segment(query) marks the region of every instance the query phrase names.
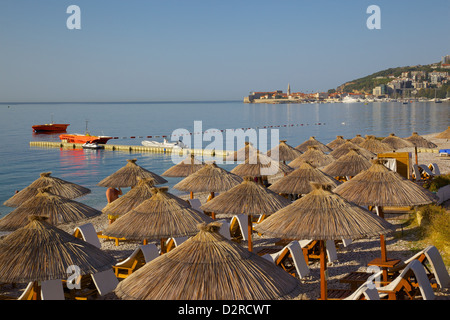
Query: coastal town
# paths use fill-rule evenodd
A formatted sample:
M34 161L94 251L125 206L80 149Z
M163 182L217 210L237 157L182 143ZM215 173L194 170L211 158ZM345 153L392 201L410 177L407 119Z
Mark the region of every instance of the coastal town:
M280 90L271 91L251 92L248 96L244 97L244 103L270 103L274 104L283 103L331 103L342 102L346 103L355 102L373 102L377 101L381 102L400 101L406 102L411 101L432 101L437 102L450 101L450 55L445 55L440 62L425 66L417 66L411 67L412 71L405 71L395 74L375 75L369 79L372 86L355 86L355 82L348 82L340 86L335 89L331 89L326 92L292 92L290 84L288 84L286 93Z

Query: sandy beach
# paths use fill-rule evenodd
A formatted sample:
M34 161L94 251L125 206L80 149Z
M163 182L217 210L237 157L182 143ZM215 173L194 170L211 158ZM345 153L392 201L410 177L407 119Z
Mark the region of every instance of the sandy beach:
M343 276L352 271L366 271L368 262L380 256L379 238L354 240L347 248L340 242L337 252L338 260L328 264L329 277L328 282L328 288L346 288L347 285L339 282ZM386 217L390 223L396 225L398 231L386 237L388 257L405 260L413 255L411 241L416 240L408 238L405 234L406 228L403 224L408 213L387 215ZM309 266L312 274L307 278L301 280L304 291L297 299L314 300L320 297L319 261L312 261ZM112 240L100 239L102 250L108 252L118 260L124 259L129 256L140 242L132 241L121 241L118 247ZM419 164L437 163L442 174L450 173L450 157L440 157L438 153L421 152L417 154ZM109 223L105 214L79 224L71 224L60 227L71 234L76 226L86 223L92 223L97 231L103 231ZM255 253L263 247L273 246L278 239L259 236L255 232L253 245ZM450 140L434 139L435 134L424 136L424 137L437 144L439 148L450 148ZM14 288L10 285L4 285L2 291L7 294L19 295L23 285L18 285ZM445 289L435 289L436 298L450 300L450 291ZM114 292L96 298L103 300L119 299ZM414 162L414 148L398 150L398 152L412 152ZM198 195L203 204L206 199L206 193ZM450 200L442 204L450 211ZM240 245L247 247L246 241L242 241Z

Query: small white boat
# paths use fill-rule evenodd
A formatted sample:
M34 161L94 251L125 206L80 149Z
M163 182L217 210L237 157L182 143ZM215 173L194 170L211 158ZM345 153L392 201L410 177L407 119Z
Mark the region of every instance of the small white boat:
M85 149L103 149L104 147L104 146L97 144L99 143L93 142L87 141L89 142L87 142L83 144L82 143L82 148Z
M344 103L353 103L360 102L358 101L360 100L353 97L347 96L343 98L342 101Z
M181 140L174 142L168 142L165 138L163 142L151 141L146 140L142 141L142 145L144 146L153 147L172 148L185 148L186 146Z

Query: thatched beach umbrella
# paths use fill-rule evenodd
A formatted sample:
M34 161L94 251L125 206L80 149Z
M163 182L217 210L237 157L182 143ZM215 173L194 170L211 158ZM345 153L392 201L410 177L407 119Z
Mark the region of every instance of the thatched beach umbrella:
M383 213L380 207L388 206L395 207L424 205L429 204L435 201L434 195L422 187L417 185L411 181L404 178L396 172L392 171L383 165L381 160L373 160L370 168L361 172L357 175L334 189L334 192L340 195L344 198L361 206L375 206L379 211L379 215L383 218ZM387 256L384 236L381 236L381 245L382 249L381 256L382 261L387 261Z
M175 184L173 188L179 190L189 192L191 193L190 197L193 198L193 192L210 192L213 197L215 192L222 192L228 190L242 182L242 178L219 167L214 163L207 163L203 168L185 178L176 184Z
M162 174L162 176L169 177L186 177L191 174L199 170L204 167L205 163L195 158L194 154L190 154L188 157L179 163L173 166L167 170Z
M274 148L273 148L267 152L267 156L272 157L272 155L277 155L278 159L278 161L281 161L285 163L287 161L291 161L293 160L302 154L302 152L294 148L286 143L286 140L280 140L280 144Z
M272 176L277 174L282 173L286 174L293 171L293 168L281 162L275 160L266 155L260 153L248 159L243 163L239 164L234 168L230 172L239 176L243 177L247 176L256 177Z
M315 146L309 146L307 151L300 156L295 159L291 162L288 164L293 168L297 168L305 161L316 167L322 167L327 165L333 162L335 159L331 154L327 154L325 153Z
M450 139L450 125L446 130L436 135L435 138L440 139Z
M61 279L67 279L68 275L67 271L69 266L79 266L81 275L93 274L111 269L116 262L112 256L91 244L81 239L75 237L52 225L45 221L48 218L37 216L30 216L30 222L24 227L18 229L5 237L0 243L0 282L11 283L26 283L34 281L41 281Z
M368 150L363 148L352 142L348 141L344 144L343 144L331 152L330 151L330 155L337 159L345 155L352 149L357 149L360 154L360 155L369 160L370 160L376 157L376 154Z
M128 159L126 165L115 172L109 176L100 181L97 185L103 187L110 187L117 188L128 187L132 187L136 186L138 182L138 178L153 178L156 185L167 183L167 180L160 176L152 172L147 170L136 164L137 159Z
M437 146L437 145L419 135L418 134L417 132L413 132L411 136L404 139L414 144L415 147L430 148L436 148Z
M154 195L149 199L145 201L135 208L120 217L103 231L103 234L113 237L123 237L130 240L161 240L161 252L163 252L164 245L164 240L171 237L182 237L195 235L198 231L196 227L198 223L213 221L210 217L192 208L187 202L176 196L167 192L168 188L153 188Z
M70 199L74 199L90 193L90 189L86 188L74 183L66 181L62 179L55 177L51 176L51 172L45 172L40 174L40 177L25 188L21 190L5 202L4 203L5 206L13 207L17 207L27 200L33 197L38 193L38 189L44 187L52 185L52 193Z
M346 142L346 141L343 137L343 136L338 135L340 136L336 136L336 139L325 145L332 149L334 150L335 149Z
M53 194L52 192L52 187L47 187L39 188L38 194L25 202L0 220L0 231L12 231L25 226L29 223L28 217L31 215L48 217L48 224L57 225L80 221L100 215L101 211L95 209L89 206L79 202Z
M120 216L128 212L136 207L146 200L152 197L153 193L152 191L155 185L153 178L138 178L138 184L121 197L106 205L101 211L105 214L115 216Z
M320 150L325 153L327 152L331 152L333 150L332 149L321 142L317 140L316 140L314 136L311 136L310 138L294 148L301 151L301 152L305 152L307 151L309 146L315 146Z
M392 149L399 149L403 148L412 147L414 146L411 142L399 137L395 136L395 134L394 133L390 133L390 135L382 140L381 141L386 144L390 145Z
M371 162L362 156L357 149L351 149L347 154L337 159L333 162L321 169L325 173L333 177L352 177L356 175L362 171L366 170L371 167Z
M323 300L327 299L326 267L325 240L351 239L360 239L358 238L377 236L392 231L392 226L384 220L372 214L366 210L346 200L342 197L332 192L330 186L317 184L313 184L314 190L290 205L278 211L254 227L256 231L265 235L290 239L312 239L320 241L321 296Z
M299 167L288 175L283 177L272 184L269 189L275 192L283 194L288 194L299 195L306 194L312 191L311 182L331 184L334 188L340 184L340 182L316 168L307 162L303 162Z
M200 207L204 211L214 212L225 216L232 217L233 215L244 214L248 215L248 247L249 251L252 251L252 215L260 214L269 215L287 205L291 203L289 200L264 187L257 183L250 177L245 177L242 183L221 194Z
M389 145L382 142L376 139L377 138L373 135L366 135L366 137L365 141L358 145L361 147L375 154L380 153L393 151L393 148Z
M244 249L240 245L226 239L218 231L220 227L220 223L200 224L198 234L187 240L182 244L169 252L151 261L128 277L119 283L115 291L118 297L129 300L260 300L293 299L301 294L301 285L300 281L272 263L257 255Z
M226 156L226 161L244 161L249 159L255 156L261 152L256 148L249 142L245 141L245 146L231 154Z
M350 139L351 142L358 145L361 143L365 141L365 139L360 135L362 134L357 134L354 138Z

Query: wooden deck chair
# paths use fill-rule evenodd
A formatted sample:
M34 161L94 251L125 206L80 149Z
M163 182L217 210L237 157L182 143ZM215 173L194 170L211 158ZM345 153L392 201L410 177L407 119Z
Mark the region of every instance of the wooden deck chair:
M188 236L184 236L186 237L182 237L170 238L165 242L166 253L173 249L181 244L189 238Z
M379 292L381 298L388 298L388 300L394 300L409 299L413 300L420 291L423 300L433 300L435 296L432 288L423 266L418 260L413 260L404 268L400 275L387 285L377 287L377 291ZM418 288L412 285L410 280L413 276L418 284Z
M430 163L428 166L429 169L436 175L441 175L440 170L437 164L435 163Z
M435 174L425 165L419 165L419 172L421 169L421 172L422 178L427 179L429 179L435 176Z
M344 247L348 247L352 242L352 239L342 239L342 244L343 242Z
M98 237L97 233L92 223L88 223L81 226L76 227L74 230L73 236L80 238L89 243L97 247L97 248L101 248L101 244L98 238Z
M319 245L318 247L319 242L315 240L298 240L299 243L302 249L305 260L308 265L311 259L320 259ZM326 240L326 248L328 260L330 262L336 261L337 259L336 245L334 240Z
M160 255L159 251L155 244L148 244L146 245L139 245L133 252L129 257L121 261L114 266L113 265L113 269L117 278L125 278L144 265L148 262L154 259Z
M333 240L327 240L326 243L326 250L328 258L328 262L333 262L338 260L337 254L335 241Z
M375 286L375 282L371 279L376 279L376 278L381 276L383 271L379 271L379 272L374 274L372 278L364 283L358 288L349 296L343 299L344 300L380 300L380 296Z
M288 273L295 277L297 275L301 279L306 277L310 275L310 270L304 258L302 250L298 241L293 241L279 251L273 254L266 254L262 256L264 258L275 263L275 265L282 267Z
M62 281L60 280L49 280L45 281L41 281L41 299L44 300L65 300L63 285Z
M238 240L242 239L245 241L249 240L248 239L248 216L244 214L238 214L240 215L235 215L231 218L230 225L230 234L232 239L234 240Z
M422 178L421 174L419 170L419 166L416 164L415 163L412 167L413 171L413 175L412 173L413 178L417 181L420 181Z
M119 282L117 277L116 277L114 272L111 268L110 270L107 270L94 274L91 275L92 278L96 288L98 292L101 296L103 296L111 292L115 289Z
M446 267L440 254L438 250L435 246L429 246L423 251L426 257L426 261L431 265L433 276L434 274L434 280L436 281L440 288L450 288L450 277Z
M8 295L0 295L0 300L33 300L33 299L35 295L34 286L34 282L29 282L19 297L12 296Z

